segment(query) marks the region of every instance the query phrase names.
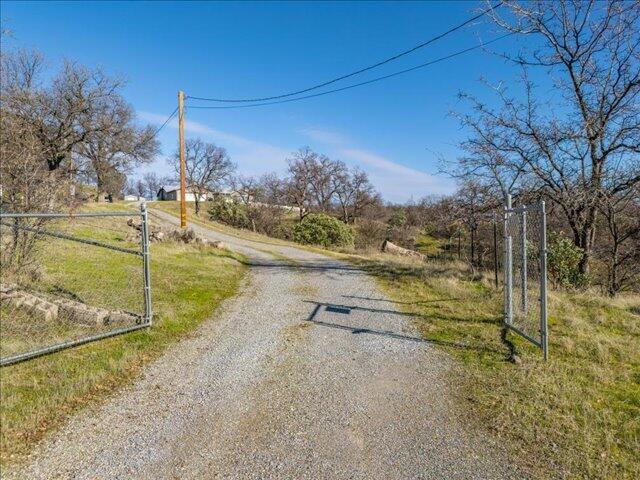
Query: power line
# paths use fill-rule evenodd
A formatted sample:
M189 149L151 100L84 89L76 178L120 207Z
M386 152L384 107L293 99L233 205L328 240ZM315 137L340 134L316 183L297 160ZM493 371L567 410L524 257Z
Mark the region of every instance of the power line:
M177 113L178 109L178 107L177 106L174 110L160 127L155 131L151 137L152 138L154 138L170 121L175 115Z
M278 100L270 102L256 103L245 105L215 106L208 106L190 105L189 108L194 109L227 109L246 108L270 105L297 101L321 96L346 90L362 86L397 76L432 65L463 54L483 47L515 34L511 32L484 43L474 46L422 64L372 79L343 87L330 90L314 94L307 95L290 99Z
M432 43L460 29L485 15L487 13L500 7L504 3L501 1L495 5L470 18L464 22L451 28L445 32L434 37L422 43L400 53L381 61L353 72L313 86L293 92L269 97L264 97L245 99L233 99L211 98L190 96L186 97L196 100L208 101L226 103L242 103L259 102L284 98L308 92L323 87L381 66L411 53Z

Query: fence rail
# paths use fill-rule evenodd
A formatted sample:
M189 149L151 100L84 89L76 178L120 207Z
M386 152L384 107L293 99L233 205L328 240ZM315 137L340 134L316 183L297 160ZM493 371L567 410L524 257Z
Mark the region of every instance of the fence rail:
M0 363L2 367L103 339L150 327L152 323L152 313L148 217L146 205L142 203L140 211L130 212L44 213L0 212L0 260L3 268L0 277L0 322L3 332L0 342ZM124 218L139 219L139 225L133 226ZM89 224L77 219L87 219ZM137 243L138 249L132 248Z

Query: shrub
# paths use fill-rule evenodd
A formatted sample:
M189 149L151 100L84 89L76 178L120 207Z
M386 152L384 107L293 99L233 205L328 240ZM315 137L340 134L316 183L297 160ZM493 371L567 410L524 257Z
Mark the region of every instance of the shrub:
M372 248L379 249L386 238L387 226L384 222L366 218L361 219L357 219L355 226L356 231L355 242L355 247L358 249L370 249Z
M246 207L238 202L228 202L224 200L217 200L219 201L214 201L208 209L208 213L211 219L236 228L251 228L251 223L247 214Z
M293 238L297 243L319 245L326 247L335 247L352 245L354 241L354 232L350 227L334 217L323 214L309 214L300 222L295 225L293 229Z
M577 288L584 287L587 283L587 279L585 275L580 273L578 266L583 254L583 250L579 247L575 246L572 241L560 233L550 232L548 238L547 256L548 264L548 273L550 278L554 285L564 288Z

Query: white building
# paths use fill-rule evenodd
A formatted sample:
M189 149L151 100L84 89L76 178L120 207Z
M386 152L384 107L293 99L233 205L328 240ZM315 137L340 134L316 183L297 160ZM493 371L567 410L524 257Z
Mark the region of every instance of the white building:
M146 200L145 197L134 195L129 194L124 196L124 201L144 201Z
M177 201L181 199L181 189L179 185L174 187L161 187L157 194L157 199L163 201ZM185 197L186 201L190 202L194 202L196 200L196 196L192 189L188 188L186 190ZM206 193L200 195L199 201L204 201L212 197L210 193Z

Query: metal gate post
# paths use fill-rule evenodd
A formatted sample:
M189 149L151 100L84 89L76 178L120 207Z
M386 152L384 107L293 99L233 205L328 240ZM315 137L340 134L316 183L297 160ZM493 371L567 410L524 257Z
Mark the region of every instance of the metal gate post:
M141 217L142 221L141 230L142 255L143 261L144 289L144 306L145 312L144 319L144 323L151 326L152 320L151 287L150 271L149 252L149 240L148 215L146 203L141 203Z
M527 211L523 210L521 215L520 222L521 246L520 245L522 258L520 276L521 274L521 309L524 314L527 314L528 309L527 288L527 237Z
M540 226L540 250L539 254L540 260L540 319L541 341L544 361L548 359L548 334L547 311L547 246L546 223L546 209L544 199L540 204L540 213L541 217Z
M499 286L498 271L498 263L497 240L497 218L496 213L494 210L492 214L493 240L493 245L494 267L494 279L495 285L496 291Z
M504 216L504 297L504 323L508 325L512 324L512 265L511 267L512 253L511 237L509 234L509 226L508 224L511 213L510 213L512 201L511 194L507 194Z

